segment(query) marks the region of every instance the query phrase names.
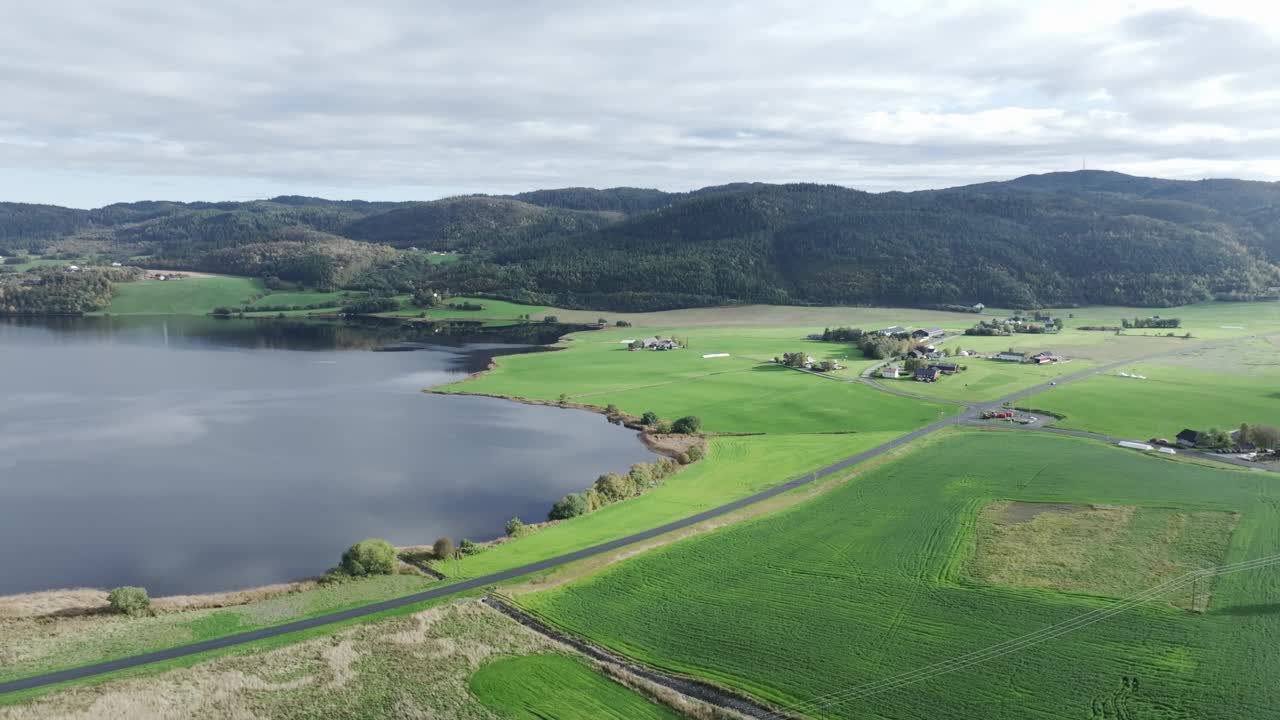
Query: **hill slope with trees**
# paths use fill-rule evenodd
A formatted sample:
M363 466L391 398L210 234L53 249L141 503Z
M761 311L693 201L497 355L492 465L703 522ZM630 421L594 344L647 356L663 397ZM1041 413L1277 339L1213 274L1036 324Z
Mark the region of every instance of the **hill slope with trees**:
M159 267L278 276L308 285L402 291L425 287L567 306L636 310L735 302L932 305L981 303L1020 307L1093 303L1163 306L1220 298L1251 299L1274 296L1280 281L1280 184L1233 180L1175 181L1093 171L1039 175L936 191L872 194L830 185L733 184L678 194L638 188L540 190L513 196L466 196L428 202L384 203L289 197L242 203L128 203L92 210L0 203L0 254L94 251L104 257L142 255ZM409 248L463 253L460 262L438 264L390 250Z

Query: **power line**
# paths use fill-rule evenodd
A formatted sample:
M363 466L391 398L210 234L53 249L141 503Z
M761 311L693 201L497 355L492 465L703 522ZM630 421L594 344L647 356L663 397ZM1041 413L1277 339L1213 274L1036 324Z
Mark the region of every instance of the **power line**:
M771 719L787 718L787 714L819 710L824 712L832 707L866 697L897 689L986 662L1014 652L1020 651L1123 613L1147 601L1176 589L1195 583L1200 579L1239 572L1261 569L1280 563L1280 554L1246 561L1192 571L1132 595L1104 608L1097 609L1068 620L989 647L878 681L848 688L785 707L765 717Z

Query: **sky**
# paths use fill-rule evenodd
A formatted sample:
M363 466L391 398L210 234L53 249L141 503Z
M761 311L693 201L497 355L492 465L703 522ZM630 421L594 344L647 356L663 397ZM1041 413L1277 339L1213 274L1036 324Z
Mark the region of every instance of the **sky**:
M44 0L7 3L0 26L0 200L86 207L141 199L238 200L286 194L401 200L570 186L631 186L681 190L734 181L834 183L871 191L943 187L1083 167L1173 178L1234 177L1280 181L1280 4L1232 0L1195 4L1114 0L979 2L849 1L638 2L370 0L336 5L322 0L204 0L194 3L142 0Z

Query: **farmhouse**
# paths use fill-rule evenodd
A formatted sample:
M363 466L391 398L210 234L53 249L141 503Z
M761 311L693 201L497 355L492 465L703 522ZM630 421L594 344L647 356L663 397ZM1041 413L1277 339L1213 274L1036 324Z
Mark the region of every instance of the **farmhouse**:
M926 349L920 348L914 348L906 353L906 357L914 359L925 359L929 357L929 353Z
M655 337L645 338L643 342L644 348L652 350L661 350L661 351L678 349L679 345L674 338L663 339Z
M953 374L959 371L959 364L952 362L938 362L929 364L931 368L935 368L944 374Z
M942 328L933 327L931 328L919 328L911 333L911 337L916 339L923 340L939 338L946 334Z
M1195 448L1200 440L1201 433L1191 429L1185 429L1177 434L1176 439L1177 444L1184 447Z
M914 380L922 382L935 382L941 374L941 371L935 367L918 368L914 374Z
M1046 364L1050 363L1057 362L1062 358L1048 351L1043 351L1031 357L1029 361L1039 364Z
M885 378L891 378L895 379L901 376L900 368L896 365L891 364L884 366L881 370L881 376Z
M1011 351L999 352L995 357L996 360L1011 362L1026 362L1027 358L1025 353Z

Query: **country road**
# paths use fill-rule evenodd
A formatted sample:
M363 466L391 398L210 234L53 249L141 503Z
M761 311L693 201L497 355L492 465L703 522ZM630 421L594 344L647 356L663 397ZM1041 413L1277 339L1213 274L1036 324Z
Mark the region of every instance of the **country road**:
M967 411L951 416L793 480L712 509L644 531L569 553L507 570L368 605L252 631L142 654L0 683L0 694L43 687L63 682L97 676L116 671L189 656L351 620L427 601L456 595L606 553L733 512L841 472L950 426L977 423L976 416L983 410L1002 406L1046 390L1051 386L1042 384L987 403L965 403ZM1133 363L1194 348L1203 348L1235 343L1255 336L1249 336L1177 349L1111 363L1058 378L1057 385L1070 383ZM1106 440L1119 439L1088 433L1050 428L1027 428ZM859 378L846 380L852 382L866 381ZM877 383L869 382L874 387L884 388Z

